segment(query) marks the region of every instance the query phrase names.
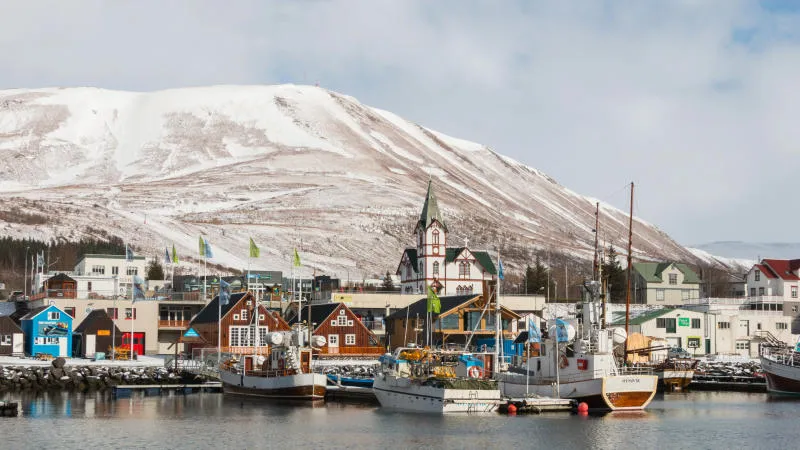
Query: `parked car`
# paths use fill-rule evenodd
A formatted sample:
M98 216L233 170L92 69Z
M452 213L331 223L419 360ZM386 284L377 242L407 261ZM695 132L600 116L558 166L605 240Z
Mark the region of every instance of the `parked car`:
M689 352L684 349L680 347L673 347L668 350L668 358L692 358L692 356Z

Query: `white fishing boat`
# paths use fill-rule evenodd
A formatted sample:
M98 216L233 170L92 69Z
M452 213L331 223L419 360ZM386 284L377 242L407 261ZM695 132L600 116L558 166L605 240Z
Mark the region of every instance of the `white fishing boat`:
M373 390L382 408L402 411L439 414L446 413L482 413L495 411L502 400L496 381L487 378L484 369L485 354L479 355L463 352L430 351L426 349L407 347L399 347L393 354L387 353L380 358L381 366L374 379Z
M652 369L629 368L619 367L614 353L615 347L623 344L627 336L622 328L606 328L599 322L598 283L593 281L588 283L582 309L582 322L580 332L576 331L577 321L571 322L558 320L550 327L548 337L535 342L533 352L527 357L516 357L508 371L498 374L500 388L503 396L513 398L522 398L532 395L571 399L586 403L591 410L642 410L649 404L656 392L658 377L652 374ZM528 331L534 334L539 332L533 323Z
M296 331L275 332L268 334L269 346L265 352L266 357L259 354L251 355L244 355L225 361L220 369L220 375L224 393L257 397L280 401L309 402L313 404L325 402L327 378L324 374L311 372L312 348L302 348L299 343L301 332ZM323 337L315 336L317 346L324 345Z
M797 350L800 346L800 340L794 349L766 346L762 347L760 357L761 367L764 373L767 384L767 391L772 394L791 395L800 395L800 354Z

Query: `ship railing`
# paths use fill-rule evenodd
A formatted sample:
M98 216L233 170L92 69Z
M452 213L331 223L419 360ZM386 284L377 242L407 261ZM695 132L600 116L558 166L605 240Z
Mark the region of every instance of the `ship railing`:
M245 375L249 376L264 377L274 377L294 375L298 372L293 369L275 369L273 370L254 370L246 371Z
M798 352L784 349L775 349L767 346L763 346L761 355L766 358L773 361L778 364L789 366L800 366L800 358L795 358Z
M648 366L623 366L618 369L618 373L621 375L653 375L653 368Z

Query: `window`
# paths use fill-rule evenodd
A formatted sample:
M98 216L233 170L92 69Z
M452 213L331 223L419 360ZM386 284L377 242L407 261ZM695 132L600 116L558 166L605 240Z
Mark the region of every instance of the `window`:
M669 274L669 284L672 285L677 285L677 274Z
M332 346L337 347L339 342L338 341L339 335L337 334L329 334L328 337L328 343L329 347Z
M423 272L423 263L421 260L419 263L419 273L422 274Z
M105 266L101 265L93 265L91 271L93 275L103 275L105 272Z
M130 320L131 318L135 320L136 318L136 308L130 309L132 308L125 308L125 318L126 320Z
M8 334L9 335L4 335L0 336L0 345L6 345L4 346L12 345L12 335Z
M49 311L48 314L48 320L59 320L60 318L60 313L57 311Z
M749 350L750 346L748 341L737 341L736 344L736 349L739 350Z
M106 311L109 317L113 319L118 319L118 308L106 308Z
M91 292L92 290L92 282L90 281L88 282L87 283L87 291Z
M657 289L656 292L656 300L659 301L664 301L664 297L665 291L664 289Z
M656 321L656 328L663 329L667 328L666 327L666 319L664 318L657 318Z
M259 314L259 321L264 321L265 319L265 315L263 314Z
M776 329L779 330L784 330L788 329L788 327L787 323L779 322L777 322L776 325Z
M472 330L476 328L481 330L480 326L480 322L481 312L479 311L468 312L464 313L464 330Z
M439 234L440 234L438 230L434 230L432 234L432 244L435 245L439 245Z
M691 292L687 289L683 289L681 292L682 300L688 300L689 298L689 292Z
M420 228L420 230L418 234L418 247L422 247L423 245L423 232Z
M434 276L438 276L439 274L439 262L434 262L433 265L432 273ZM796 295L796 291L795 289L795 293Z
M757 323L757 330L761 330L762 328L761 323Z
M764 288L765 287L759 287L758 290L758 294L759 296L763 296L765 291Z
M692 349L699 348L701 339L698 337L688 337L687 340L687 347Z
M346 334L345 337L345 345L355 345L356 343L356 335L354 334Z
M791 297L793 298L797 298L798 296L798 286L791 286Z
M756 294L756 289L754 288L750 288L750 296L755 296Z
M248 317L248 312L246 309L242 309L240 312L240 317L242 321L246 321Z
M760 281L760 271L758 270L756 270L754 274L754 277L755 281Z
M701 327L701 320L698 318L695 318L691 319L691 328L694 329L700 329Z
M131 275L138 275L138 268L136 267L135 267L130 266L126 267L126 274L130 276Z
M119 267L117 266L112 266L111 271L112 275L118 275L119 273Z
M233 316L233 320L237 320L237 322L240 318L239 314L234 314Z
M75 307L65 307L64 310L68 315L74 319L75 317Z
M238 346L239 346L240 340L240 328L242 327L230 327L229 346L233 347Z
M459 263L459 278L469 278L470 276L470 263L465 261L463 261Z
M730 322L718 322L717 324L717 328L720 329L729 329L730 327Z
M346 315L340 315L339 317L338 315L338 320L337 325L340 326L347 326L348 324L348 319Z
M458 314L450 314L443 317L438 320L435 328L437 329L441 327L441 329L450 330L457 330L459 327L459 320Z

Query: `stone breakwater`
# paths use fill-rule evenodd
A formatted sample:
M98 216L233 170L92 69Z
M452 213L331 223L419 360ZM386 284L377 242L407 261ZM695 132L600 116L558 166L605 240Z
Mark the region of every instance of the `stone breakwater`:
M104 366L65 366L65 361L60 358L53 361L50 366L27 367L19 366L0 366L0 392L63 390L85 392L106 390L118 385L161 385L198 384L209 380L205 376L159 367L126 367Z

